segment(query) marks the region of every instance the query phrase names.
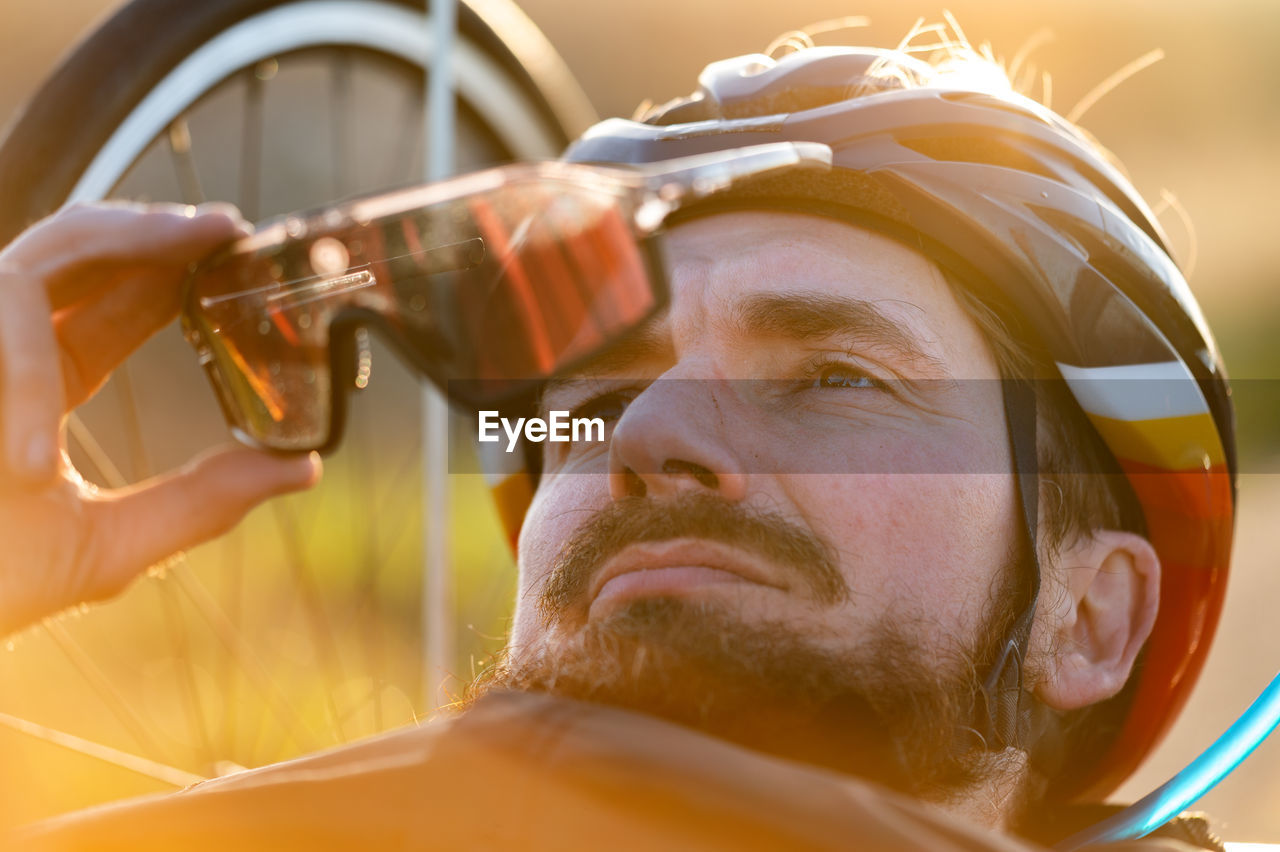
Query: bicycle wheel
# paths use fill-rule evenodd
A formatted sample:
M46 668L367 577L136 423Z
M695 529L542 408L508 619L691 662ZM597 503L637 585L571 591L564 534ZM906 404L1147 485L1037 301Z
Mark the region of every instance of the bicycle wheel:
M139 583L121 601L29 636L0 665L0 750L0 825L303 753L406 722L433 709L409 697L421 694L418 590L421 510L418 384L374 341L374 379L353 404L347 446L327 462L326 482L313 494L284 499L257 511L230 537L192 552L162 583ZM434 52L424 7L409 0L135 0L109 20L71 55L30 102L0 146L0 243L67 201L119 197L182 201L229 200L254 219L421 178L425 65ZM589 106L541 35L507 0L472 0L459 6L459 37L454 49L459 171L506 160L552 156L592 119ZM71 456L88 477L109 486L140 479L226 437L213 401L175 329L147 343L70 423ZM454 668L465 681L473 661L494 650L513 594L509 557L476 478L453 477L459 639Z

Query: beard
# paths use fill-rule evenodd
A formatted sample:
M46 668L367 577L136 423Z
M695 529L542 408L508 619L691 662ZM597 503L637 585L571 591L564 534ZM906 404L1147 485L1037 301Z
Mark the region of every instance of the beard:
M537 603L548 634L532 647L506 650L470 687L472 699L497 688L539 692L634 710L680 724L761 752L853 774L916 797L941 802L996 775L1003 766L970 725L980 701L981 675L990 665L1018 609L1019 561L1012 557L993 580L986 616L977 636L953 642L945 653L923 649L889 611L853 646L829 636L826 644L781 622L746 621L724 603L661 596L633 601L574 630L556 630L599 566L630 543L691 536L725 542L771 559L811 591L814 600L828 605L847 600L849 591L824 542L786 519L750 510L710 495L696 494L663 501L623 500L603 510L567 542ZM917 635L927 634L929 625L915 625Z

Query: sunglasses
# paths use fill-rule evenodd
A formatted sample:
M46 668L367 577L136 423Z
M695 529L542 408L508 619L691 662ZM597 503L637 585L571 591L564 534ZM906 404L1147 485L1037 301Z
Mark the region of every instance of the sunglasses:
M233 434L247 445L279 451L330 451L340 443L345 416L345 388L367 385L370 365L367 330L377 329L406 361L432 380L456 404L472 410L497 409L529 399L546 380L597 354L666 307L669 292L657 239L667 216L684 205L717 194L744 180L788 169L829 168L831 151L823 144L775 143L632 168L558 162L509 165L421 187L360 198L337 206L281 217L198 264L187 279L180 322L205 369Z

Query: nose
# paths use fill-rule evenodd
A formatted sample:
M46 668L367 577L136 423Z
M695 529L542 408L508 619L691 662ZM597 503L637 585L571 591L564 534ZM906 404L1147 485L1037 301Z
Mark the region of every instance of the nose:
M609 477L611 498L672 496L687 491L707 491L735 502L746 497L747 475L734 447L725 419L728 390L723 382L695 380L659 379L632 400L615 425L609 446Z

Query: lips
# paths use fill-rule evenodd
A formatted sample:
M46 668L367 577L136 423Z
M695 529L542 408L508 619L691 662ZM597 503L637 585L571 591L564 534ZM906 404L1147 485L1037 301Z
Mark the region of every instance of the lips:
M702 540L679 539L668 541L633 544L605 562L590 583L588 594L590 612L594 616L634 598L662 596L683 596L714 586L758 586L784 590L788 587L776 575L775 568L732 547Z

